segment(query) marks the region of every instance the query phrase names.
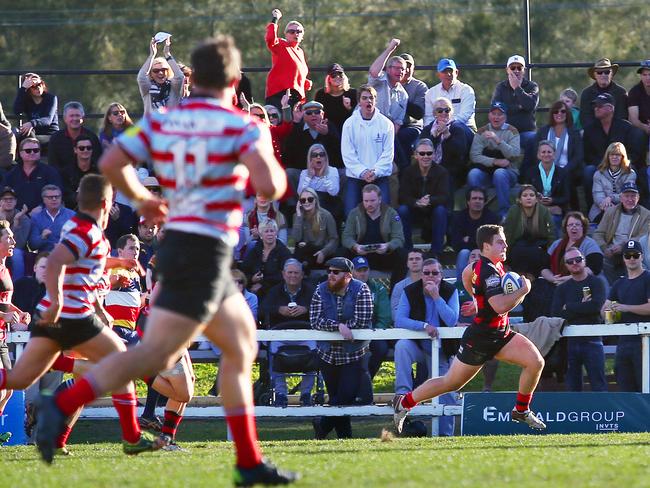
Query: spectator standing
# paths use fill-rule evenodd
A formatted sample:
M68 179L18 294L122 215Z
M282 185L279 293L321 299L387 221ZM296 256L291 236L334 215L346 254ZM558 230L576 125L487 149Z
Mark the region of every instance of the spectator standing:
M407 92L408 96L406 115L400 128L396 135L401 152L402 164L400 167L405 167L409 165L410 160L413 150L413 146L419 137L423 127L423 121L425 105L425 94L428 89L426 83L414 77L415 67L415 62L413 56L407 53L404 53L399 56L406 61L406 65L404 74L400 82Z
M342 335L343 341L323 341L318 343L318 353L321 364L321 368L329 398L329 402L331 406L352 405L361 391L367 391L368 385L362 384L369 381L368 371L369 341L354 340L352 329L371 329L373 308L372 295L367 285L352 277L353 265L348 259L338 257L328 260L328 279L317 286L310 305L310 320L312 329L328 331L337 331ZM316 439L324 439L333 428L339 438L352 438L352 428L349 416L332 417L328 416L314 419L313 423Z
M42 78L37 73L26 73L23 77L22 85L18 89L13 108L16 116L20 119L25 119L18 129L20 138L31 136L45 136L50 135L59 130L57 109L58 101L57 96L49 92L47 86Z
M300 45L304 35L304 27L300 22L293 20L286 25L284 33L286 38L278 38L277 34L278 28L278 22L282 17L282 12L278 9L273 9L271 22L267 25L265 39L266 45L272 56L272 66L267 76L266 85L265 103L280 108L280 101L287 89L291 90L289 105L293 107L297 102L306 99L306 92L310 90L313 83L307 78L309 70L304 52Z
M530 168L534 164L536 129L535 113L539 100L539 88L536 83L524 77L526 66L524 58L519 55L513 55L508 59L506 67L507 79L497 84L492 97L492 103L503 102L507 108L507 114L508 122L518 130L520 138L520 145L523 158L521 168L523 177L527 174Z
M510 207L510 190L515 186L519 172L518 166L520 161L520 139L518 130L512 125L506 122L506 115L508 110L505 104L497 101L492 103L488 115L489 123L479 129L472 142L470 153L472 168L468 173L467 184L473 187L487 187L493 185L496 190L499 217L503 218Z
M400 299L395 316L395 327L426 332L433 339L438 339L438 327L454 327L459 317L459 307L458 292L455 287L442 280L442 271L440 263L434 259L428 259L423 262L422 278L406 287ZM412 363L425 363L430 377L431 373L431 343L426 340L400 339L395 346L395 395L403 395L413 390ZM446 375L456 351L450 348L450 341L443 341L439 353L439 375ZM454 417L445 416L440 419L440 436L452 436L454 432ZM453 393L446 393L440 397L441 404L456 404Z
M327 75L325 79L325 86L317 91L315 95L314 100L321 103L327 120L335 125L340 136L342 133L344 121L349 118L357 104L357 93L356 89L350 87L348 78L340 64L334 63L328 69Z
M624 87L613 81L614 77L619 69L619 64L612 64L608 58L601 58L591 67L587 71L589 77L594 80L593 84L582 90L580 97L580 122L585 129L594 119L594 113L590 108L593 100L602 94L609 94L614 100L613 104L615 107L614 118L627 119L627 93Z
M137 76L138 85L143 104L144 115L160 110L166 107L170 108L179 104L183 93L184 77L183 72L171 53L171 35L164 42L163 57L156 57L158 41L152 37L149 46L149 55L140 69Z
M18 199L17 204L17 208L22 208L25 204L30 211L39 206L42 202L41 192L45 185L55 185L60 188L63 186L61 176L58 170L40 161L41 153L41 147L37 138L29 137L20 141L18 148L21 161L3 176L3 186L9 186L15 191Z
M462 82L458 79L459 71L454 60L449 58L441 58L437 65L437 76L440 81L440 83L428 89L425 95L425 107L424 124L425 126L433 122L434 115L433 102L439 98L443 97L450 100L454 109L452 119L461 122L475 133L477 129L475 118L475 110L476 102L474 90L470 85Z
M601 311L601 316L604 316L604 311L610 309L619 314L618 322L625 323L647 322L647 318L650 313L650 272L643 269L643 250L637 240L630 240L623 245L623 259L626 271L626 275L617 280L613 285ZM615 365L616 380L619 390L629 392L642 392L642 359L641 336L619 336L616 352Z
M75 212L69 209L64 207L62 197L62 189L55 185L45 185L42 190L42 197L43 207L41 211L34 214L31 216L32 224L30 232L29 245L32 250L41 251L51 251L59 241L62 229L66 222L75 216Z
M578 106L578 95L576 91L572 88L566 88L560 93L559 101L563 102L569 109L574 129L578 131L582 131L583 127L580 121L580 110Z
M113 102L108 107L105 114L99 136L102 149L107 149L109 145L113 142L113 139L125 131L129 127L133 125L133 122L124 106L117 102Z
M399 56L389 57L400 44L400 39L391 39L386 48L371 64L368 75L368 84L377 91L376 104L379 111L393 123L393 134L397 134L402 125L407 112L408 94L401 82L406 70L406 61Z
M82 135L91 138L93 149L92 163L96 164L102 152L102 147L96 134L83 126L85 113L83 105L75 100L64 104L63 115L65 125L65 129L61 129L52 135L49 143L48 156L48 160L49 164L60 172L67 168L72 167L75 163L76 158L74 150L75 141Z
M344 206L346 217L354 207L358 205L361 199L361 191L364 186L371 183L381 188L382 200L385 204L389 204L390 194L389 178L392 172L394 152L394 124L377 109L377 92L372 86L363 85L358 89L359 107L344 124L341 145L341 152L346 171L347 180Z
M552 308L552 316L565 318L569 325L595 324L599 322L600 316L600 310L605 300L605 286L601 280L588 272L585 257L577 248L571 247L566 250L563 261L570 273L570 278L556 288L553 299ZM568 337L568 365L566 378L568 391L582 391L583 381L583 365L587 373L592 391L607 391L607 383L605 375L605 357L602 337L598 336L589 337Z

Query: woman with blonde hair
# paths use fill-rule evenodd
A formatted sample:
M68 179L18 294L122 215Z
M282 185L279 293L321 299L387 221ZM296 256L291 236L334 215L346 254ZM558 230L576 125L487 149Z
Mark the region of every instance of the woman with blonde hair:
M113 102L108 107L105 113L102 126L99 137L102 146L105 150L112 143L113 139L125 131L126 129L134 124L128 113L123 105L117 102Z
M144 115L154 111L159 111L165 107L174 107L180 102L183 93L184 77L183 72L170 52L171 36L165 41L163 52L164 57L156 57L157 51L157 41L153 37L150 42L150 54L142 66L137 76L138 83L143 103Z
M337 220L343 217L343 203L339 195L340 184L339 173L337 169L329 165L329 158L326 148L321 144L317 143L310 147L307 154L307 168L300 173L297 189L297 193L300 194L307 188L313 189L318 195L321 207L329 211Z
M625 146L620 142L613 142L607 148L602 161L594 174L592 192L594 202L589 212L589 220L599 222L606 209L619 203L621 190L625 183L636 182L637 175L634 169L632 169Z
M316 92L314 100L319 102L323 105L326 118L336 126L341 135L344 122L349 118L357 104L357 94L356 89L351 89L348 78L340 64L334 63L329 67L324 86Z
M309 267L321 267L328 257L333 255L337 248L339 240L335 221L331 213L320 207L318 193L313 188L305 188L300 193L300 197L296 207L296 212L293 222L292 234L296 243L294 257Z

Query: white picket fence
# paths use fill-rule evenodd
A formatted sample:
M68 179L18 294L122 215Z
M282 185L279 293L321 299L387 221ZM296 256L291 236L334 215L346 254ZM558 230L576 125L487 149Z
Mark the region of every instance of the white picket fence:
M650 323L632 323L626 324L566 326L563 331L563 337L607 336L635 335L642 336L642 393L650 393ZM359 417L392 415L392 407L369 405L365 406L333 407L329 406L296 407L282 408L256 406L255 411L257 417L303 417L348 415ZM309 330L257 330L257 342L278 341L302 341L306 340L329 341L340 341L343 337L337 332L328 332ZM388 329L384 330L353 330L354 340L430 339L428 335L424 332L401 329ZM437 434L437 417L444 415L461 415L462 406L443 406L438 403L438 399L434 398L430 403L419 405L412 410L413 415L429 416L434 417L432 435ZM447 328L439 328L440 339L431 340L433 377L439 372L438 351L442 339L456 339L461 337L465 329L461 327ZM189 418L224 417L223 407L191 407L186 410L185 416ZM116 418L116 411L111 407L99 407L84 409L83 418ZM30 335L25 332L9 333L8 341L16 344L16 356L19 357ZM198 336L197 341L204 339Z

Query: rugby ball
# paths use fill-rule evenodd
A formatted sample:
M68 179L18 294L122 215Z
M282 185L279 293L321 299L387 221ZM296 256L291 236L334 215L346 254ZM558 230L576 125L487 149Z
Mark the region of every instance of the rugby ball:
M504 294L510 294L521 288L522 284L522 280L519 274L515 272L507 272L502 278L501 282Z

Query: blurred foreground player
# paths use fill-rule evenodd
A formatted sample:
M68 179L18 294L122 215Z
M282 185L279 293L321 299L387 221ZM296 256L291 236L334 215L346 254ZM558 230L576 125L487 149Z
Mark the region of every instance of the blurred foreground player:
M103 157L99 168L118 189L129 198L147 221L160 223L168 214L167 202L152 194L140 184L131 166L132 161L152 161L170 208L165 237L157 254L160 292L153 305L147 324L147 332L138 345L101 362L71 388L44 402L40 412L49 427L39 443L41 451L47 453L53 444L65 415L109 390L134 378L149 376L173 366L188 342L201 333L221 349L220 386L227 422L235 443L237 458L233 481L239 486L288 484L296 479L297 474L282 471L263 459L257 441L251 382L251 369L257 350L254 319L230 274L232 249L238 240L238 229L242 222L241 203L249 171L256 191L270 199L278 199L286 189L286 176L275 158L269 130L231 106L240 74L240 55L231 37L220 36L204 41L191 53L193 94L165 114L152 113L122 135Z
M502 285L502 278L505 273L502 263L506 260L507 242L501 226L493 225L482 225L477 231L477 244L481 251L481 258L476 262L467 266L463 273L463 285L476 299L478 311L472 323L463 334L458 352L445 376L430 379L411 392L396 396L393 403L395 427L400 434L408 411L421 402L463 387L478 373L486 362L493 358L523 367L520 377L515 409L510 413L513 421L525 423L533 429L546 429L545 424L528 408L544 365L544 360L536 347L523 335L513 332L509 326L508 312L521 303L530 289L530 281L522 276L522 287L509 294L505 294Z

